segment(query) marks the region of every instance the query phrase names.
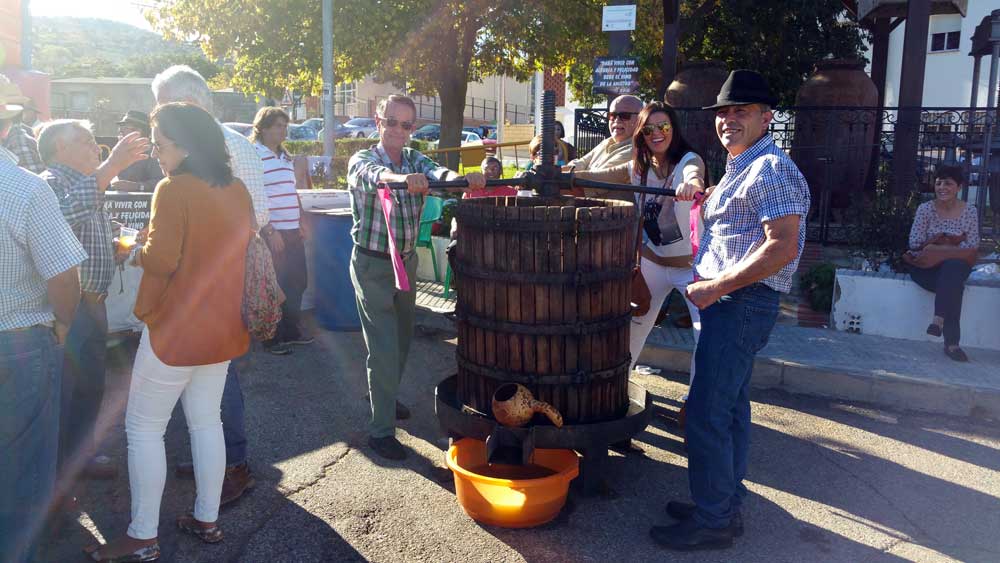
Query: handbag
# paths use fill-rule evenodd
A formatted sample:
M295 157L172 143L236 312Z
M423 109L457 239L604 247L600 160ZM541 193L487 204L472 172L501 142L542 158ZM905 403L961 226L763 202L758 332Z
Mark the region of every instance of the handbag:
M644 217L643 211L645 207L646 194L643 194L641 200L638 210L640 216L638 226L636 237L636 244L634 252L636 258L631 280L630 299L633 309L632 316L642 316L648 313L651 303L651 292L643 276L641 269L641 258L642 236ZM648 175L648 169L642 173L642 180L641 184L645 186Z
M260 341L266 341L274 338L279 323L282 317L281 305L285 302L285 296L278 283L270 250L261 237L255 215L251 206L252 233L246 251L244 286L241 313L243 321L248 331L253 338Z

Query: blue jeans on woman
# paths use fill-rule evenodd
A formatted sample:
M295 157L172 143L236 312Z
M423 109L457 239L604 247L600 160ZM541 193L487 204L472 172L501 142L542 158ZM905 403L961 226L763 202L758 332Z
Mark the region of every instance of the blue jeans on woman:
M28 329L0 332L0 562L18 562L32 560L54 491L58 455L61 375L64 353L55 343L50 327L36 326Z
M686 404L686 432L691 496L697 507L694 517L699 525L709 528L725 528L738 510L747 491L742 482L747 470L750 424L750 404L748 392L755 355L766 345L778 315L779 293L759 283L732 292L701 311L702 328L695 355L697 376L693 381Z

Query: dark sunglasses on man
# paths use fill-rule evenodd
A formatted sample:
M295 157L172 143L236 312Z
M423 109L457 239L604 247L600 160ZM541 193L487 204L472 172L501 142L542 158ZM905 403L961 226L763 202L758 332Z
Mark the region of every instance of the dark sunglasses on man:
M617 118L622 121L629 121L634 118L638 114L635 112L608 112L608 121L613 120Z
M403 130L408 131L412 130L414 126L413 122L409 121L400 121L394 118L380 118L379 119L385 126L389 128L393 128L399 125Z

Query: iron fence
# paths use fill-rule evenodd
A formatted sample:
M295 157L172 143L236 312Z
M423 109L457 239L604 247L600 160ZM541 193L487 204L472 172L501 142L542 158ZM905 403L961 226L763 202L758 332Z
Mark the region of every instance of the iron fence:
M893 147L900 114L899 108L861 108L795 107L776 110L769 130L777 143L795 161L810 185L812 204L808 222L808 239L822 243L847 241L851 224L847 208L880 187L889 188L897 180L896 174L911 175L902 182L906 189L932 197L934 168L943 163L963 165L968 181L961 198L977 205L982 231L996 233L996 217L1000 212L1000 140L993 115L984 110L965 108L920 108L916 166L894 166ZM716 135L713 112L693 108L677 108L678 118L685 137L705 158L712 184L722 176L727 156ZM605 110L577 109L575 117L575 144L582 155L609 136ZM984 168L984 142L988 133L993 135L989 171Z

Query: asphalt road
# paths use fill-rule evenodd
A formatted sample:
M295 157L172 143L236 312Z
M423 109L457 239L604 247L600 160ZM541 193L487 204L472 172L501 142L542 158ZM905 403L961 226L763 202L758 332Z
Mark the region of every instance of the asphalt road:
M366 349L359 333L319 333L317 342L283 358L256 353L245 362L243 378L252 465L258 486L219 516L226 540L210 546L176 532L174 518L192 509L195 484L168 476L161 515L162 561L239 562L329 561L536 562L679 561L1000 561L1000 430L996 422L881 410L869 406L769 392L754 392L754 428L748 486L752 494L744 508L746 535L729 551L683 555L661 550L647 538L650 525L670 522L663 509L669 499L688 499L686 461L673 417L685 388L681 374L636 376L653 395L657 408L652 425L636 439L644 454L612 455L608 467L609 492L592 498L572 492L566 508L556 521L535 529L509 530L479 525L461 512L443 457L447 441L439 430L433 411L433 385L454 371L455 331L425 315L419 328L400 396L413 409L414 417L401 423L397 436L412 451L405 463L385 462L365 447L367 408L363 363ZM105 412L107 450L123 470L115 481L90 483L80 498L83 513L62 519L47 547L47 561L83 561L80 549L98 538L124 533L129 519L129 498L122 414L130 364L127 347L118 347ZM185 427L179 408L166 435L168 463L191 459Z

